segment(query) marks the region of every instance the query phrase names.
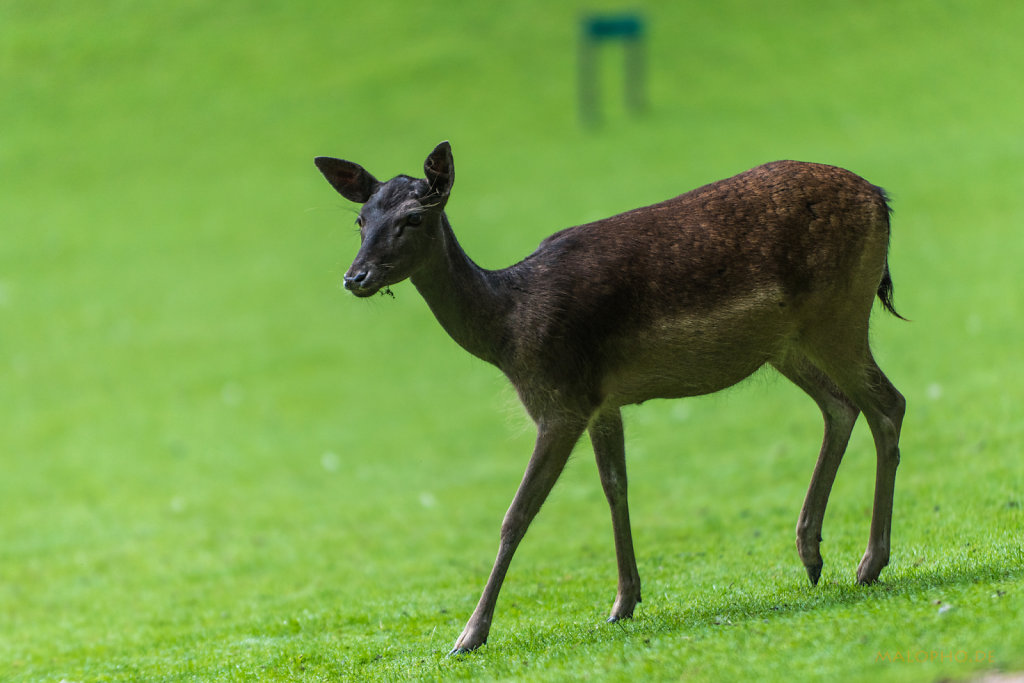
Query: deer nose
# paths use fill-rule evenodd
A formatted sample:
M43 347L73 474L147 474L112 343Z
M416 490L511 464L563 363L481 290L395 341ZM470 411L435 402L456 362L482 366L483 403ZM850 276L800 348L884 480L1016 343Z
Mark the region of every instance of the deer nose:
M368 270L359 270L356 274L346 273L344 277L344 286L347 290L351 290L357 287L366 280L368 274Z

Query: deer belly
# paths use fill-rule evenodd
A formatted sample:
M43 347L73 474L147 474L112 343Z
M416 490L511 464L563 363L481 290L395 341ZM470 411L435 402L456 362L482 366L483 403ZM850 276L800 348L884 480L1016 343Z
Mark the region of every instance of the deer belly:
M604 395L614 403L624 405L656 398L675 398L713 393L738 383L756 371L767 362L782 355L794 335L784 316L775 307L753 306L723 311L710 315L684 315L660 320L642 331L612 345L602 388Z

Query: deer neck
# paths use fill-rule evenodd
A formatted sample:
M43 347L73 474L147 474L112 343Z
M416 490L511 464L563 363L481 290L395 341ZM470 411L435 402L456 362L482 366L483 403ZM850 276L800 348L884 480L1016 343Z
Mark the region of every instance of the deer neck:
M500 366L503 341L506 337L505 324L511 305L509 291L503 285L499 272L482 269L471 260L458 243L446 217L443 213L441 236L434 251L421 267L410 278L445 331L464 349L487 362Z

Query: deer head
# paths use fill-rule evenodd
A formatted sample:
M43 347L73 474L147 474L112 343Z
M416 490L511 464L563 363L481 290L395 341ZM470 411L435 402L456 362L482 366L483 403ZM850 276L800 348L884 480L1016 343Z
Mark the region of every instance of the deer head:
M399 283L414 274L430 252L430 245L437 242L442 223L442 214L450 194L454 179L454 164L450 144L446 141L439 144L427 158L424 164L425 178L420 179L402 175L382 183L360 165L352 162L329 157L317 157L314 162L330 184L345 198L363 205L356 222L360 230L361 246L352 264L344 276L344 286L357 296L368 297L388 286Z

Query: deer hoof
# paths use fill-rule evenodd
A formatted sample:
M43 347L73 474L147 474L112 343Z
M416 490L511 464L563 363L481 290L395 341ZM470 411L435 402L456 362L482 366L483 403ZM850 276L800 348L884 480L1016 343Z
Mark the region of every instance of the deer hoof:
M621 620L632 619L633 615L631 610L628 614L619 614L613 613L606 619L606 623L615 623L621 621Z
M888 563L888 558L879 554L874 556L870 553L866 553L860 563L857 570L857 580L858 584L865 585L871 584L876 582L882 570Z
M454 657L463 655L475 650L486 643L487 639L486 632L481 635L476 629L471 628L471 624L467 624L466 628L457 640L453 648L447 656Z
M447 655L449 657L458 657L467 654L480 647L482 644L470 647L460 645L458 642L453 648Z
M639 596L635 598L625 598L619 595L614 604L610 614L606 621L608 623L614 623L623 619L627 619L632 618L635 607L641 600Z

